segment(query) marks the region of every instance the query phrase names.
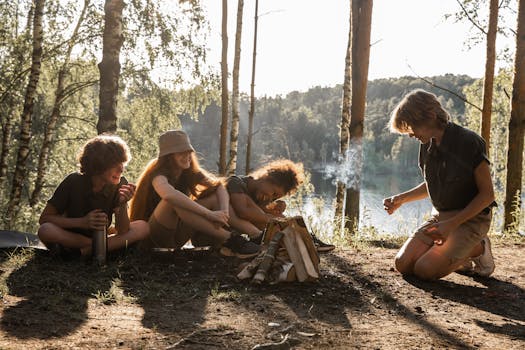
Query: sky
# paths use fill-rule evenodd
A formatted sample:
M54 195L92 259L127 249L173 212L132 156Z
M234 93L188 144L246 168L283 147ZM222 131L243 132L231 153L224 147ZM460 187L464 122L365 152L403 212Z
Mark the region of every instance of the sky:
M349 0L259 0L259 12L255 88L256 96L283 94L296 90L303 91L315 86L332 86L342 83L344 76L344 66L348 37ZM482 77L485 63L485 49L482 44L468 50L465 42L471 25L467 23L456 23L451 19L445 20L445 15L459 11L457 0L375 0L373 6L369 79L396 77L408 75L430 76L451 73ZM245 0L241 51L240 90L249 93L251 80L255 0ZM211 27L208 62L220 69L221 53L221 30L222 0L202 0L203 6L207 12ZM237 0L228 0L228 69L232 73L237 10ZM508 43L498 44L497 49Z

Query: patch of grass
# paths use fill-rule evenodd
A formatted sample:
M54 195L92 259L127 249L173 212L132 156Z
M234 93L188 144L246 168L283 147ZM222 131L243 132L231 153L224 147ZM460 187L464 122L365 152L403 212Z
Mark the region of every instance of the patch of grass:
M135 302L135 298L124 293L121 287L123 282L118 278L116 278L111 281L110 289L106 291L102 291L98 290L97 292L93 294L97 301L103 304L108 305L122 303L131 303Z
M226 301L241 302L244 296L242 293L237 290L231 289L227 289L222 287L219 282L216 282L211 289L210 292L211 299L215 301Z

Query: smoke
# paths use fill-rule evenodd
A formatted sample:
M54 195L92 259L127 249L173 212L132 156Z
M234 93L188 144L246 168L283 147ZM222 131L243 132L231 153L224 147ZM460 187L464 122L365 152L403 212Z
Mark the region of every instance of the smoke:
M340 182L344 183L347 188L359 189L361 184L362 160L362 142L355 142L350 144L349 148L346 152L344 156L338 155L338 161L333 164L327 164L323 172L323 175L325 179L331 180L334 185Z

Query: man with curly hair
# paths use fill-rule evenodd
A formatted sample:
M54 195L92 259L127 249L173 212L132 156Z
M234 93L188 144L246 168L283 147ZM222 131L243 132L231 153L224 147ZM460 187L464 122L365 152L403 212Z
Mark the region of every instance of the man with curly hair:
M226 181L226 187L230 195L230 203L233 209L231 220L231 226L246 233L255 241L261 241L262 231L271 219L277 217L282 217L287 205L281 198L294 192L304 181L304 172L302 163L295 163L287 159L273 161L245 176L232 175ZM335 249L333 245L324 243L313 235L314 242L321 253Z
M125 178L121 176L130 157L129 148L123 140L117 136L101 135L89 140L84 146L79 155L80 171L68 175L57 187L52 197L48 201L40 217L38 235L41 241L51 250L65 258L69 258L77 256L90 256L92 252L92 232L108 229L111 224L113 213L115 217L115 232L109 236L107 246L109 251L121 248L143 239L149 234L149 227L146 221L140 220L130 222L126 203L134 196L135 188L134 184L128 184Z

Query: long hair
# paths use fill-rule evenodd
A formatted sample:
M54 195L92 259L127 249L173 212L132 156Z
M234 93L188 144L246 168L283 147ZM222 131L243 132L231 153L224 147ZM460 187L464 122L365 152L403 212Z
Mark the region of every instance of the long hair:
M135 194L131 201L130 208L130 220L148 220L151 215L160 201L160 197L153 188L152 182L155 177L159 175L165 176L170 184L176 189L184 193L193 199L203 198L214 192L220 184L219 180L209 173L200 167L198 160L194 152L192 152L191 157L190 167L183 170L180 176L177 179L174 174L175 164L173 160L173 154L169 154L152 160L148 163L139 177Z
M408 133L412 126L419 126L428 124L432 119L432 114L434 114L436 118L435 118L440 128L444 128L450 119L448 112L443 108L435 95L422 89L416 89L407 94L396 107L392 113L389 123L391 132Z

